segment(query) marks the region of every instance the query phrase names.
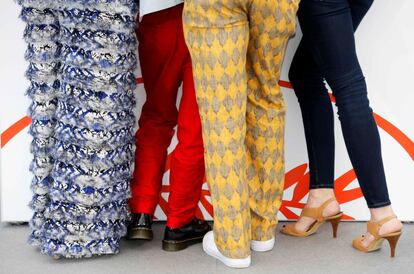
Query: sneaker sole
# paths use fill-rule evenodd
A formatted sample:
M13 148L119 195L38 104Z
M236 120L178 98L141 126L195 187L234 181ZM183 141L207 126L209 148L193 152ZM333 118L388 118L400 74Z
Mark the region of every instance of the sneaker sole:
M227 258L220 256L219 256L214 252L203 246L203 250L210 256L220 261L227 266L233 268L245 268L249 267L251 263L251 260L250 255L248 258L242 259L235 259Z
M275 243L275 238L272 238L272 239L265 241L256 241L252 240L251 243L251 250L258 252L265 252L273 250Z

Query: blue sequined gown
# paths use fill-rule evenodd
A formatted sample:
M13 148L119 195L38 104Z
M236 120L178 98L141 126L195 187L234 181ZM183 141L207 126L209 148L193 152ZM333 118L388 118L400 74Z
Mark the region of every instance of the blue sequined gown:
M29 113L33 120L30 130L33 140L31 146L33 160L30 168L34 175L31 187L34 194L30 205L34 212L30 225L32 230L30 242L40 247L41 252L56 257L77 258L119 253L119 240L126 232L125 222L128 215L129 182L133 173L134 148L134 103L136 55L135 21L137 7L134 0L17 0L22 8L21 17L27 24L24 35L28 47L25 55L30 65L26 74L31 83L26 93L32 101Z

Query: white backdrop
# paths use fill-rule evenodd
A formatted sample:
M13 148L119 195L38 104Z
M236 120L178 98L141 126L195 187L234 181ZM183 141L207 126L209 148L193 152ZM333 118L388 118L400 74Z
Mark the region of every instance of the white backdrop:
M382 139L384 160L391 198L396 211L402 220L414 220L413 202L414 194L414 109L414 91L412 80L414 73L414 17L411 13L414 9L414 1L410 0L391 1L387 0L377 0L361 25L356 35L358 54L368 82L370 100L376 115ZM0 177L1 221L27 221L32 215L27 205L31 197L29 186L32 178L28 170L31 157L29 150L30 137L27 133L28 118L25 118L29 101L24 95L28 83L23 76L27 66L23 57L26 46L22 38L24 25L18 17L19 7L12 1L1 1L0 6L0 127L2 142L0 153ZM287 105L286 155L286 188L280 218L295 218L306 200L306 185L308 177L306 148L297 100L290 88L283 88ZM368 217L368 211L361 195L347 155L338 122L336 120L336 190L343 209L349 219L364 220ZM290 42L281 79L287 81L287 72L292 55L297 45L300 34ZM209 219L211 210L208 196L204 195L200 204L200 214ZM141 84L137 91L138 103L138 113L145 99L143 88ZM161 195L162 199L168 199L168 169L164 177L165 190ZM161 219L165 218L164 206L157 207L156 216ZM176 143L175 138L169 151L171 152Z

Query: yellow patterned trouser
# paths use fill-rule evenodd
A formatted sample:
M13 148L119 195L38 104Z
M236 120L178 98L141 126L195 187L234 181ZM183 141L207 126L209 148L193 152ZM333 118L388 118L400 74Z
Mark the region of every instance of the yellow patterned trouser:
M184 11L184 29L187 43L192 57L197 99L200 110L205 148L206 173L209 184L214 212L214 234L216 243L221 253L229 258L244 258L250 255L250 240L268 240L274 237L274 232L277 221L277 213L281 203L284 183L284 126L285 106L278 82L287 42L295 30L296 24L295 17L299 0L186 0Z

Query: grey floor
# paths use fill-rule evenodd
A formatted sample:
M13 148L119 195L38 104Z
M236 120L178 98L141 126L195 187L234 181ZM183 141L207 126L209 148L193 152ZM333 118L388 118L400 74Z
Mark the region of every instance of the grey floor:
M200 245L193 246L183 251L176 253L169 253L161 250L161 242L164 224L158 223L154 225L155 239L151 242L133 242L123 241L121 247L121 253L117 255L79 260L55 260L39 253L37 249L27 245L25 241L29 232L28 225L20 225L0 224L0 274L28 273L32 274L39 273L45 274L50 273L67 274L98 273L102 274L111 273L149 273L153 274L176 273L189 274L206 273L210 274L225 273L331 273L414 273L414 225L405 225L404 232L397 249L397 257L393 259L389 258L389 247L384 243L382 250L369 254L362 254L352 249L351 244L352 238L362 232L364 228L364 223L344 223L340 225L339 238L335 240L331 238L331 228L325 224L316 235L305 239L292 238L278 234L275 250L265 253L252 253L252 265L249 269L241 270L229 269L203 253Z

